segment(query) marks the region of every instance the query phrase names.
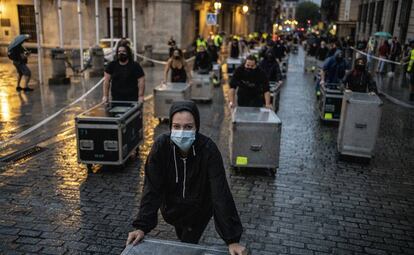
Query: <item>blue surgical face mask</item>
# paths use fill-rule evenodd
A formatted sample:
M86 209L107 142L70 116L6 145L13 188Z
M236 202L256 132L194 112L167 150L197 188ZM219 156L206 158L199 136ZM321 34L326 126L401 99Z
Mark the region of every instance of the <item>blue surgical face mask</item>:
M195 140L195 130L171 130L171 139L174 143L176 145L184 152L186 152L188 151Z

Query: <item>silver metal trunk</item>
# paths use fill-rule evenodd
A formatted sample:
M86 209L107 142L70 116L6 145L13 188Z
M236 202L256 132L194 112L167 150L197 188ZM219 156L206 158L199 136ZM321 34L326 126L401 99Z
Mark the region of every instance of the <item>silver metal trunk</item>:
M193 83L191 89L191 99L196 100L204 100L208 101L212 100L213 94L213 84L211 80L211 74L200 74L196 72L192 72L192 79Z
M244 167L263 168L274 169L278 168L279 164L281 129L281 121L278 117L275 112L265 108L243 107L237 107L232 114L232 121L230 133L230 155L231 165L235 167Z
M371 158L373 154L379 129L382 110L381 106L383 104L380 98L376 95L370 95L366 93L358 93L347 90L344 94L344 98L342 104L342 111L338 135L337 144L338 150L340 154L360 157Z
M171 106L173 102L177 101L190 100L191 86L187 83L174 83L168 82L158 86L154 88L154 117L162 119L169 119L169 111Z
M135 246L130 245L125 248L121 255L227 255L229 254L226 248L211 248L199 245L183 243L181 242L170 241L154 239L149 239L147 238Z
M236 58L238 59L232 58L227 58L227 62L226 60L227 66L227 73L229 77L231 77L236 69L242 64L242 58Z
M281 84L280 84L276 82L271 82L269 83L270 89L271 98L273 109L276 113L277 112L279 108L280 96Z

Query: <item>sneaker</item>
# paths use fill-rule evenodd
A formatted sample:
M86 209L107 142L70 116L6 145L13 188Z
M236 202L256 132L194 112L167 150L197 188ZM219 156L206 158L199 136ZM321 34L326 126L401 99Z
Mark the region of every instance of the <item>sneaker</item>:
M16 91L20 91L24 89L23 88L19 86L17 88L16 86Z
M28 87L26 87L22 89L26 92L30 92L34 90L33 89Z

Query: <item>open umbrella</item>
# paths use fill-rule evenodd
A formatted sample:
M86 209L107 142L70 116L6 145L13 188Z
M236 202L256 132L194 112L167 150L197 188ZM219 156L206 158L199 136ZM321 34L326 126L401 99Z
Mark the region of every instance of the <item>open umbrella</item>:
M382 31L383 32L376 32L374 35L378 37L389 38L393 37L392 36L390 33Z
M11 51L12 50L23 43L24 41L30 37L28 34L21 34L14 38L14 40L10 43L8 47L8 51Z

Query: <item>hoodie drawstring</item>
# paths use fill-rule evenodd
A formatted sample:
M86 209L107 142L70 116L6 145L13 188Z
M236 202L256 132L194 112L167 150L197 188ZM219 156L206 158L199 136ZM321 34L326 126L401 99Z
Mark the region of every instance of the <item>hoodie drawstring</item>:
M186 182L186 169L187 171L186 167L187 169L186 164L186 159L182 159L184 164L184 171L183 186L183 197L185 200L185 196Z
M183 191L182 195L184 199L185 197L186 181L186 177L187 167L186 160L187 159L183 158L184 168L183 189ZM175 145L173 145L174 159L175 166L176 178L176 183L178 183L178 169L176 156L176 152ZM196 156L195 148L193 144L192 148L193 152L193 156Z
M174 157L175 168L176 176L176 183L178 183L178 170L176 158L176 152L175 145L173 145Z

